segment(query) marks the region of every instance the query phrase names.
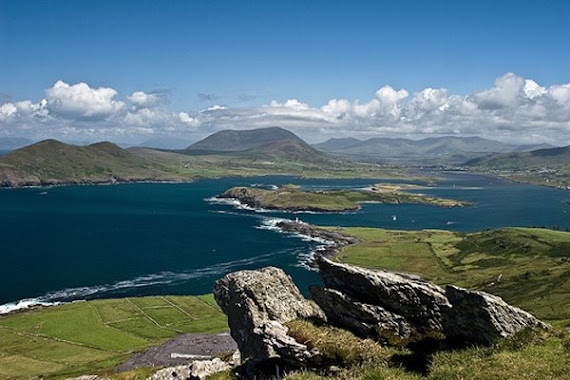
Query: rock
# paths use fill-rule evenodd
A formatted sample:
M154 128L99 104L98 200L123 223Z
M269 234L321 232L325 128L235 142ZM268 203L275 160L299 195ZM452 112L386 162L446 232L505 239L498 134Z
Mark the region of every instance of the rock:
M326 287L334 289L346 294L358 302L380 306L391 312L403 317L415 326L417 330L423 333L442 330L442 315L448 311L451 307L443 289L426 281L401 274L380 270L365 269L334 262L324 257L318 257L317 261L321 276Z
M449 286L445 289L413 276L380 270L371 270L333 262L323 257L318 257L317 262L326 288L311 288L315 301L324 311L329 321L350 330L359 335L378 339L394 337L404 341L428 336L441 338L450 338L456 341L474 343L488 344L499 338L509 336L531 326L549 327L532 315L508 304L499 297L483 292L469 290L454 286Z
M391 312L380 306L367 304L356 301L349 296L339 291L320 287L312 286L310 290L316 303L322 308L326 315L329 322L339 327L345 328L362 337L371 337L377 340L382 340L388 343L398 343L411 339L415 329L403 316Z
M289 276L280 269L271 267L257 270L234 272L215 282L214 287L214 295L217 302L228 317L231 334L237 343L243 360L250 359L255 362L271 359L280 359L288 363L297 365L302 363L316 354L287 334L288 329L284 324L289 321L300 318L309 318L313 317L324 318L324 314L320 308L304 298Z
M101 378L96 375L84 375L77 377L73 378L69 378L66 380L101 380Z
M206 379L209 375L227 370L231 368L229 364L218 358L211 359L213 360L194 361L189 365L183 365L160 370L146 380L201 380Z
M548 328L548 326L524 310L511 306L501 298L481 291L472 291L451 285L446 287L446 295L453 307L446 316L445 323L445 336L464 339L470 341L488 344L499 338L503 338L516 333L528 327L538 326L544 328Z

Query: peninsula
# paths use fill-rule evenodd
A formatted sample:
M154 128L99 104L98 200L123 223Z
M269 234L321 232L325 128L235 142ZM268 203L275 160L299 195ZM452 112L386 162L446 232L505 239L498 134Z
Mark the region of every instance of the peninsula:
M359 210L361 203L404 204L423 204L444 207L463 207L471 205L470 202L441 198L402 191L404 189L417 189L422 187L414 185L380 183L364 189L352 189L348 190L342 189L301 191L299 186L291 185L283 186L273 190L248 187L236 187L229 189L218 196L218 198L228 198L235 199L250 207L264 209L280 210L296 212L301 211L324 212L337 212Z

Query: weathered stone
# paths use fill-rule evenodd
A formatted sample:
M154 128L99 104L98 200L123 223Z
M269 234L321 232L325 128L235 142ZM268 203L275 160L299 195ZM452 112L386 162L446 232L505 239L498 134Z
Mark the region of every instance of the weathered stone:
M229 364L218 358L215 358L211 360L201 360L193 361L191 364L171 367L160 370L146 380L201 380L206 379L209 375L227 370L231 368Z
M401 342L410 339L415 331L415 328L402 316L391 312L380 306L358 302L351 297L337 290L313 286L310 289L316 303L322 308L326 315L329 322L339 327L345 328L360 336L373 338L391 343Z
M417 337L424 335L452 338L465 342L488 344L497 339L511 335L527 327L535 326L548 327L532 315L505 302L499 297L483 292L469 290L454 286L448 286L444 289L419 278L408 275L379 270L371 270L333 262L320 256L317 260L323 280L328 288L312 290L315 301L325 312L329 321L349 329L358 334L378 339L387 335L407 339L417 332Z
M380 306L391 312L404 317L421 332L439 331L443 330L442 321L442 316L451 306L446 297L443 289L426 281L401 274L380 270L365 269L334 262L324 257L319 257L317 260L321 276L326 287L334 289L346 294L358 302Z
M445 317L444 324L445 336L459 338L470 341L484 343L490 343L497 339L514 334L528 327L538 326L544 328L549 327L529 313L506 303L502 298L480 291L472 291L454 286L446 286L446 295L453 307L449 311Z
M237 343L243 359L251 359L255 361L261 361L269 359L281 359L289 363L298 364L316 354L287 334L288 328L283 324L294 319L315 317L324 318L324 313L314 304L304 298L289 276L280 269L271 267L257 270L234 272L215 282L214 287L215 299L228 317L231 334Z

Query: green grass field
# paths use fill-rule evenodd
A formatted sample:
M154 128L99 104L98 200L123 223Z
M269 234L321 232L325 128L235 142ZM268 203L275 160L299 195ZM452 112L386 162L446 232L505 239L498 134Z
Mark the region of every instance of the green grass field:
M73 303L7 315L0 316L0 379L26 379L42 376L48 378L63 378L86 373L106 373L126 359L133 353L150 346L159 344L179 334L191 332L217 333L228 330L226 316L221 312L211 295L197 296L174 296L131 298L100 300Z
M344 248L335 259L346 263L366 267L387 269L418 274L441 285L450 284L481 290L500 296L510 303L522 308L551 323L566 326L570 325L570 233L543 229L521 228L507 228L466 234L439 230L403 231L368 228L341 228L339 232L359 238L361 243Z

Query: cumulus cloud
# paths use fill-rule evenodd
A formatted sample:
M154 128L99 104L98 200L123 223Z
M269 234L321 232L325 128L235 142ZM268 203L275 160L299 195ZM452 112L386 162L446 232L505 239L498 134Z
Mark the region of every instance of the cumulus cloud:
M127 98L136 108L155 107L165 102L165 96L163 93L157 92L146 93L142 91L137 91L130 94Z
M317 141L336 136L353 136L357 137L390 136L424 137L430 135L475 135L512 142L570 144L570 84L556 84L546 87L531 79L508 73L496 79L491 87L474 91L468 95L453 94L446 88L427 88L413 93L386 85L378 89L368 100L332 99L317 108L297 98L272 101L268 104L248 107L230 107L226 105L215 105L193 113L186 110L171 110L165 107L163 94L136 91L122 99L115 89L105 87L93 88L84 83L68 84L60 80L47 90L45 99L35 102L28 100L0 103L0 135L18 135L55 137L62 136L69 137L74 136L113 139L133 139L151 134L196 139L224 128L241 129L271 126L285 127L312 141Z
M46 94L47 106L51 114L56 115L68 119L103 119L121 110L126 105L122 102L114 99L117 94L116 90L106 87L92 88L85 83L79 83L74 85L70 85L59 79L52 88L46 90Z

